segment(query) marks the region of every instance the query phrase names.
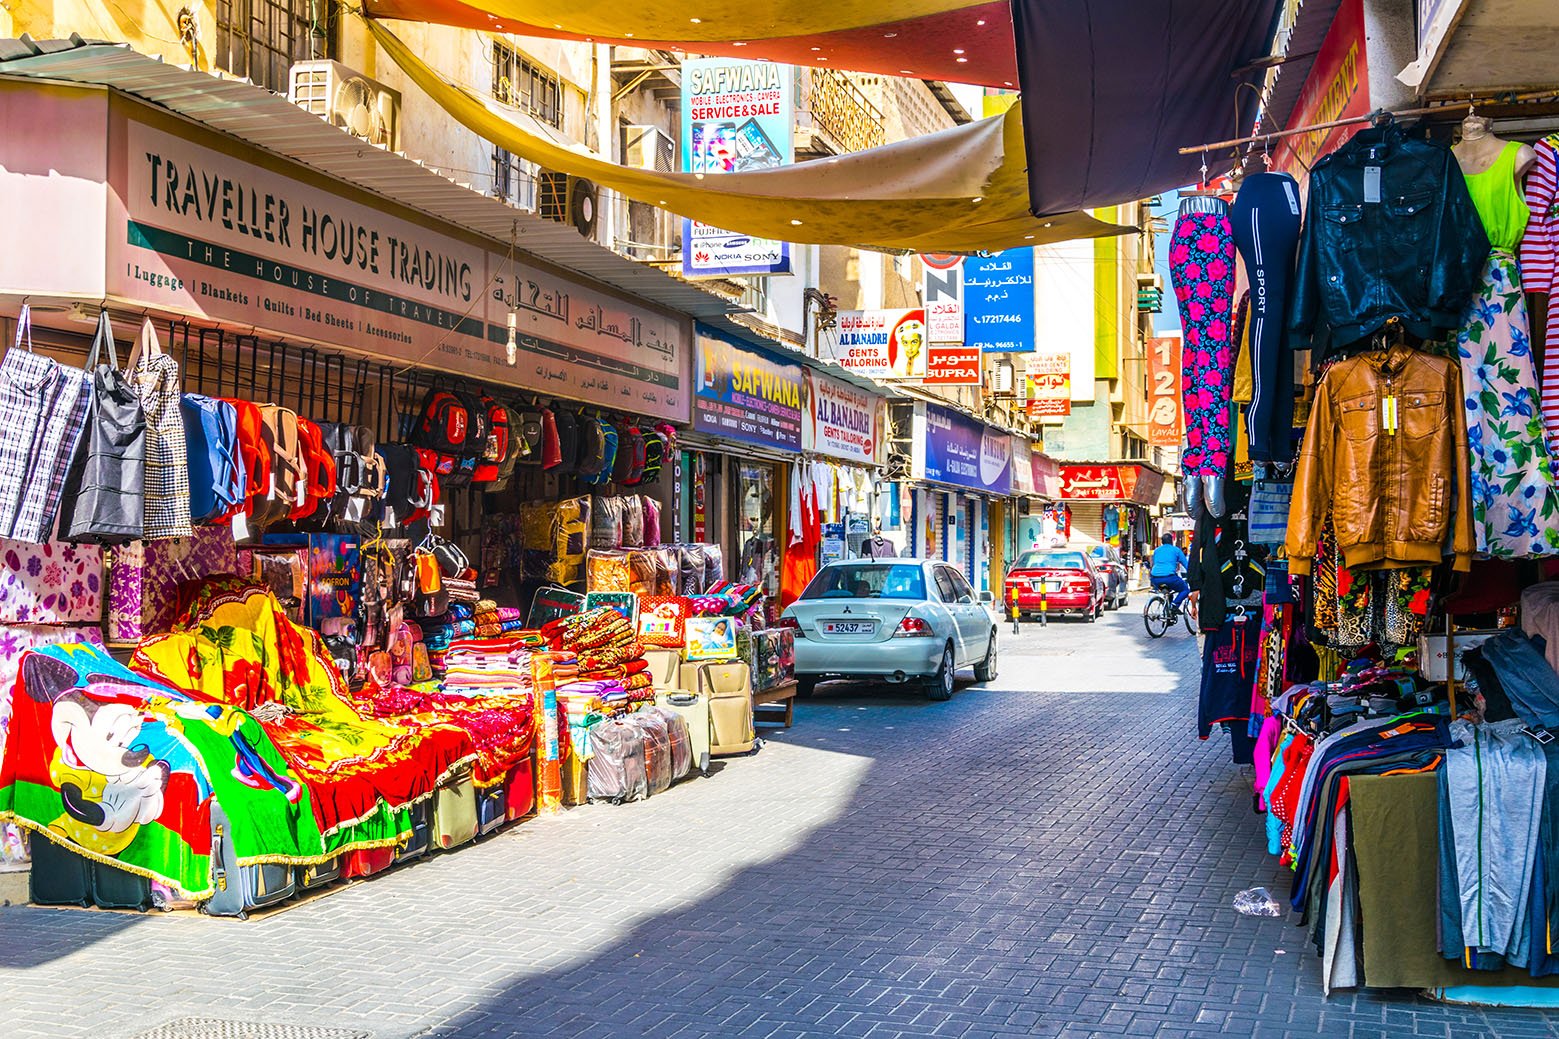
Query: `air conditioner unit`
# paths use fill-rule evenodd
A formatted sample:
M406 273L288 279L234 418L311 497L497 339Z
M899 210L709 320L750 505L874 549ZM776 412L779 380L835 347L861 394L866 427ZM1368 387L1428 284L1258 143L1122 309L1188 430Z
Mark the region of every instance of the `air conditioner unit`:
M588 180L550 171L542 171L537 173L537 211L540 216L557 222L570 224L588 239L593 236L597 218L597 188Z
M661 172L674 172L676 164L675 144L671 137L658 127L651 125L628 125L623 128L623 165L630 167Z
M1014 376L1014 367L1011 362L1003 361L994 364L991 368L992 393L1009 394L1014 392L1014 386L1017 381Z
M335 61L321 58L292 64L289 75L289 98L293 103L364 140L392 151L398 151L398 126L401 97L399 93Z

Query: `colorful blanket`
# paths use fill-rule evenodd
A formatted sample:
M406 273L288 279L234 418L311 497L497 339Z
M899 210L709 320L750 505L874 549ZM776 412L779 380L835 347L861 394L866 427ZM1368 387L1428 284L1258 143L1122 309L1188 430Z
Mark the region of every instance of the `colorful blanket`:
M531 693L467 697L438 692L420 692L404 687L392 687L382 689L369 687L354 696L354 702L365 715L391 720L409 727L451 726L467 734L476 748L473 779L476 786L483 787L504 781L514 768L531 756L535 739L535 705Z
M199 589L176 631L141 642L130 664L135 671L207 701L242 707L254 714L279 750L309 788L319 827L331 848L370 837L362 832L342 837L337 831L365 826L377 829L381 839L391 839L404 823L404 810L432 793L443 777L477 756L471 737L453 726L408 724L364 716L348 702L346 686L316 633L291 621L270 591L233 579L215 579Z
M211 804L220 803L232 822L231 838L240 864L268 861L317 862L324 854L309 792L255 720L240 710L195 700L171 688L132 673L96 647L74 644L33 649L25 654L14 690L11 735L0 769L0 815L87 856L170 884L199 899L211 895Z

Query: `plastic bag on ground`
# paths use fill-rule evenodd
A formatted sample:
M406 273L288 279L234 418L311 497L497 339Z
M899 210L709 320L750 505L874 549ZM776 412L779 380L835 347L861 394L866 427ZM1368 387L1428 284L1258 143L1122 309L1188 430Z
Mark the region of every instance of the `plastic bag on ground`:
M1236 911L1245 916L1278 918L1283 915L1281 907L1265 887L1257 887L1239 892L1235 897L1233 904Z

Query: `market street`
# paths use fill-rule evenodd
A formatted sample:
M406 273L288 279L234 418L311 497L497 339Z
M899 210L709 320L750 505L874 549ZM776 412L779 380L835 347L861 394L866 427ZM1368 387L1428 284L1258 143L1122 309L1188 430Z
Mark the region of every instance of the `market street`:
M728 760L718 774L632 806L592 806L514 826L493 839L247 922L19 907L0 910L0 1011L11 1039L187 1034L157 1026L195 1016L293 1028L225 1034L306 1039L513 1036L1276 1036L1530 1036L1559 1034L1559 1017L1442 1007L1405 993L1321 995L1317 961L1287 922L1238 916L1229 905L1236 891L1262 883L1286 895L1279 872L1262 850L1242 771L1228 763L1227 739L1194 739L1196 643L1181 630L1153 643L1141 633L1140 600L1092 626L1068 621L1007 636L997 688L963 685L951 703L826 686L754 757Z

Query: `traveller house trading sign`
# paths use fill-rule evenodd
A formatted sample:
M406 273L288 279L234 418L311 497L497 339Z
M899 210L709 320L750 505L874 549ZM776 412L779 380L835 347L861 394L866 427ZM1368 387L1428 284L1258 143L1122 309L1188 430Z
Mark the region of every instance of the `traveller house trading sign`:
M763 351L743 346L712 330L699 325L693 427L697 431L771 448L800 451L802 446L802 367Z
M682 67L682 162L684 172L705 175L748 172L778 167L794 162L793 67L770 62L714 57L684 60ZM683 220L683 274L688 277L717 277L790 272L789 244L723 230L691 220Z
M312 175L288 176L284 163L253 164L133 119L109 139L126 142L110 164L116 190L109 205L106 293L110 296L448 371L495 384L518 386L675 421L690 416L688 327L682 320L622 300L610 294L393 214L343 187L340 192L321 187ZM517 314L516 364L507 362L508 314Z

